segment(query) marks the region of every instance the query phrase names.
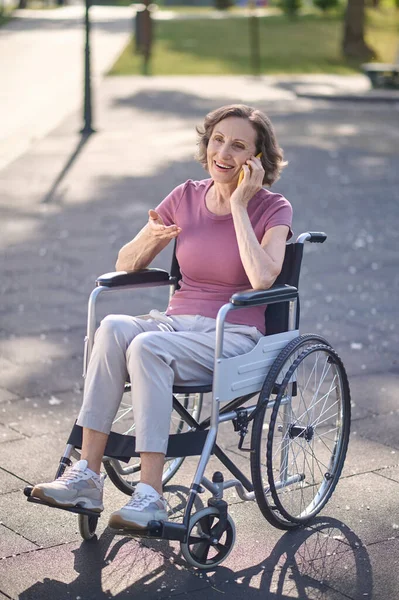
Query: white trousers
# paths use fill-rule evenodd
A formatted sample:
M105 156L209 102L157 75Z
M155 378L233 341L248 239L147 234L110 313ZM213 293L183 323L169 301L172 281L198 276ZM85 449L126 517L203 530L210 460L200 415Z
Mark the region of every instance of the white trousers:
M120 404L128 374L132 385L133 412L135 421L136 447L137 452L166 452L172 408L172 385L204 385L212 383L214 362L216 319L194 315L172 316L168 317L156 310L150 312L151 319L144 319L123 315L108 315L97 330L85 382L83 403L77 421L78 425L108 434ZM223 357L230 357L249 352L263 335L254 327L225 323Z

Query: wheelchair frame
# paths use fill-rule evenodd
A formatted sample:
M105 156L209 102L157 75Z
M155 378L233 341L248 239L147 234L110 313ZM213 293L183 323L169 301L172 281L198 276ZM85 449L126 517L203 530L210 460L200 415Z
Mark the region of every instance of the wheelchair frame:
M144 533L122 530L120 533L180 541L185 558L193 565L202 568L212 568L223 561L233 547L235 535L234 524L227 513L227 504L223 498L223 491L234 486L241 500L260 500L253 484L230 459L216 443L219 424L231 420L240 437L238 448L244 451L254 450L242 447L250 421L262 416L266 409L283 407L284 420L289 423L292 396L296 394L295 370L285 369L285 387L281 390L274 380L266 391L268 376L284 354L293 353L296 348L302 351L301 357L317 348L329 355L328 360L338 364L340 384L343 389L345 414L340 416L345 426L337 450L338 459L334 463L331 477L326 473L326 492L310 515L291 515L279 501L278 491L296 484L301 484L305 476L298 473L290 476L288 472L289 444L283 443L280 450L280 480L273 483L273 497L278 510L262 498L271 490L264 488L259 504L266 518L276 526L285 529L307 522L322 508L331 495L339 478L345 458L349 434L349 389L343 365L328 343L318 335L299 336L298 291L296 286L278 283L268 290L257 291L251 290L233 294L229 303L222 306L217 314L213 384L208 386L173 386L173 408L190 429L188 433L181 433L171 436L166 457L200 455L181 523L151 521ZM286 331L264 336L249 353L230 358L223 358L224 323L229 312L245 307L288 303L288 326ZM134 273L117 272L100 276L89 298L87 328L84 351L83 373L85 377L93 345L96 328L96 303L100 295L106 292L157 286L171 286L171 296L178 285L178 278L160 269L147 269ZM204 516L212 521L218 519L217 525L208 526L210 545L222 548L214 561L193 555L189 546L192 532L196 526L203 527ZM211 416L201 421L195 420L176 398L175 394L201 394L212 391ZM103 459L113 457L122 460L136 455L132 436L125 436L111 432ZM94 536L99 514L80 507L63 507L72 512L80 513L79 522L81 533L85 540ZM69 438L56 475L57 479L71 463L70 458L76 448L81 447L81 428L75 425ZM211 481L204 475L211 453L215 455L234 477L225 481L221 472L215 472ZM208 508L191 515L196 496L205 488L213 495L208 501ZM312 428L289 424L291 439L310 438L314 435ZM325 233L307 232L297 237L296 244L302 244L306 241L322 243L326 238ZM245 403L260 392L258 404L242 407ZM29 495L32 488L25 488L29 501L42 504L47 503ZM277 400L270 400L270 391L277 387ZM220 544L221 536L227 532L226 545ZM220 402L229 402L221 409ZM329 489L329 479L334 479Z

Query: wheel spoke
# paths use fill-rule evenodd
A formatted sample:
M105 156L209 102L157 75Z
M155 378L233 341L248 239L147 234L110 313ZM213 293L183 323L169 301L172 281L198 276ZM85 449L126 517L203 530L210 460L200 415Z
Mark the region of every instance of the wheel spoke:
M211 533L211 528L214 520L214 516L210 515L207 516L200 520L199 525L203 533L210 537Z
M326 396L328 397L329 394L337 389L336 387L332 389L331 389L327 392L312 405L312 410L314 413L314 408L321 402L323 401ZM301 421L307 414L307 412L305 411L297 419ZM308 420L312 423L312 419Z
M307 389L309 383L312 377L312 376L317 370L318 357L316 357L315 362L307 380L304 386L303 391L300 388L300 393L302 398ZM302 369L304 372L304 363L302 363ZM306 411L307 413L307 409L305 401L304 402L304 403Z
M320 417L322 415L330 409L327 409L327 411L324 410L327 402L329 398L331 393L337 390L337 386L333 387L335 388L332 387L334 384L337 376L335 375L333 380L330 385L330 389L328 391L325 395L325 400L322 408L320 413ZM317 402L315 405L316 406Z
M202 541L202 542L198 547L196 550L195 555L196 559L202 564L206 564L206 563L211 545L209 541Z
M188 545L196 545L201 543L204 541L204 537L190 535L187 542Z
M311 451L311 454L313 454L317 463L317 465L324 479L324 477L326 472L329 472L331 468L331 465L325 465L319 458L318 460L314 454L313 449ZM321 469L320 468L319 463L324 467L324 471Z
M333 417L327 417L327 418L320 421L320 420L315 423L315 427L316 426L322 425L325 422L331 419ZM329 409L326 410L324 414L325 414L332 408L337 404L339 404L339 401L337 400L331 405ZM320 418L323 415L320 415L319 420Z
M319 462L323 465L325 469L326 469L330 468L328 467L320 460L315 456L313 449L309 446L309 450L305 450L307 449L302 447L302 448L304 455L307 455L308 454L313 457L316 461L318 467L322 476L324 477L324 472L320 469ZM307 463L310 471L312 472L312 470L309 465L309 463Z
M320 381L316 389L316 380L315 382L315 386L316 390L313 396L313 398L317 398L321 387L322 386L327 375L330 370L331 366L331 363L329 363L327 357L326 359L323 368L322 375L320 379ZM310 420L312 423L313 419L314 409L318 402L317 402L313 404L311 412L311 416ZM328 369L327 370L325 369L326 365L328 365Z
M331 449L330 448L322 438L325 434L319 435L321 434L316 433L318 439L325 447L330 453L331 451ZM335 445L336 439L336 438L333 440L329 440L331 441L333 445ZM335 428L336 431L339 428ZM332 431L334 430L329 430ZM329 431L328 433L330 433Z

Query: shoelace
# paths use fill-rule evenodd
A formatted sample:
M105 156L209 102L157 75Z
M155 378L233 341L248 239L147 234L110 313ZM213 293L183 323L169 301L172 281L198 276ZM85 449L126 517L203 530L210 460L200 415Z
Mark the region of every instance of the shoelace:
M82 476L82 471L73 468L73 467L68 469L63 473L59 479L59 480L69 482L67 481L72 481L80 479Z
M58 481L68 482L77 481L83 478L83 472L80 470L73 467L70 467L62 474L60 478L58 478ZM93 481L96 483L97 487L102 484L102 479L100 478L97 479L93 477Z
M173 513L173 510L167 499L161 495L157 500L153 496L144 494L140 494L139 492L135 492L127 504L129 506L135 509L141 509L147 507L151 502L156 502L161 499L164 507L167 511L168 515L169 514Z

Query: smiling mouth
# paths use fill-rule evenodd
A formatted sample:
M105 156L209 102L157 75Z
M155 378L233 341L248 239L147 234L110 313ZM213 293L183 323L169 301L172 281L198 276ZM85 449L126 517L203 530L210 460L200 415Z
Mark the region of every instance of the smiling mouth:
M216 161L214 161L214 163L218 168L228 171L226 170L230 170L234 168L233 166L225 165Z

